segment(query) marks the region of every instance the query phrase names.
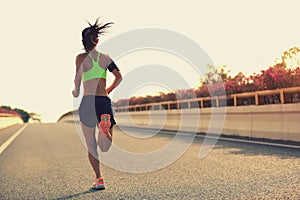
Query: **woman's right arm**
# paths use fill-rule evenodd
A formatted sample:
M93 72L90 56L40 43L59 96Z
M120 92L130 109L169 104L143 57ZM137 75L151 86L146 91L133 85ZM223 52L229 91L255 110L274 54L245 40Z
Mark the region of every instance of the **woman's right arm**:
M73 91L72 92L72 93L74 97L78 97L80 92L80 88L82 76L82 72L83 70L81 66L82 66L82 60L81 55L78 55L76 58L76 72L74 80L74 84L75 86Z

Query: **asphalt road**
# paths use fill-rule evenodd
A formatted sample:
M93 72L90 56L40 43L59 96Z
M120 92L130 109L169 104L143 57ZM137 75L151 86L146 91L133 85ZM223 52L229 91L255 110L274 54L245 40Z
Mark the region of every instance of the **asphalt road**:
M102 164L101 169L106 182L106 190L94 192L89 190L93 177L93 173L88 161L87 152L78 135L73 123L64 123L52 124L29 124L26 128L0 155L0 199L300 199L300 150L296 149L228 141L219 141L212 151L203 159L199 159L199 151L203 138L196 138L191 146L178 160L162 169L148 173L131 173L119 171ZM120 129L115 128L114 143L121 148L134 152L149 152L161 148L172 140L174 135L162 132L151 138L137 138L124 134ZM0 146L22 126L18 125L0 131ZM128 129L134 133L147 134L152 135L151 131Z

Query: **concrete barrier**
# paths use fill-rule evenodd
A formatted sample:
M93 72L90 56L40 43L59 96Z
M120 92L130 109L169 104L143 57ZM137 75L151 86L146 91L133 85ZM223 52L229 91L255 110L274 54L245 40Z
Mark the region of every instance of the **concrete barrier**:
M8 127L14 125L18 124L22 124L23 122L24 121L20 118L12 115L6 114L2 114L1 112L0 117L0 130Z
M137 105L120 106L115 108L116 113L115 117L118 125L156 129L164 129L166 130L209 133L220 133L224 135L240 136L254 138L263 138L277 140L295 141L300 143L300 125L299 121L300 115L300 87L280 89L234 94L228 96L212 97L205 97L193 99L182 100L152 103ZM58 121L72 121L74 116L78 120L77 111L70 111L62 116ZM221 107L226 104L228 107Z
M263 138L277 140L293 141L300 142L300 103L296 103L292 104L280 104L253 106L244 106L224 107L184 109L172 110L156 110L133 112L116 112L116 118L118 125L157 129L161 129L177 131L179 128L183 131L211 132L212 133L221 126L221 134L225 135L240 136L254 138Z

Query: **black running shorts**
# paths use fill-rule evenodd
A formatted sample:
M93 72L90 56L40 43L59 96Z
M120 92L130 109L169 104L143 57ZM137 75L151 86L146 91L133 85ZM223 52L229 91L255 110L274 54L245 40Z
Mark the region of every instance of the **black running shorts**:
M86 96L83 96L78 112L79 113L80 121L86 126L93 128L100 122L101 118L101 114L110 114L111 118L110 117L111 124L110 128L111 128L117 123L115 122L113 113L111 101L109 97L105 96L97 96L90 95Z

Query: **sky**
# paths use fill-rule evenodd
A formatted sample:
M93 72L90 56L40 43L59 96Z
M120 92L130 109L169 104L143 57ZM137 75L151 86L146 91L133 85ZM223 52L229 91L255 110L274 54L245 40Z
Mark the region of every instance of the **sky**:
M114 22L108 33L100 39L100 51L101 43L126 32L142 28L154 28L171 30L186 36L202 47L214 64L216 66L226 65L233 75L241 71L247 74L257 73L273 64L276 58L280 57L283 51L295 46L300 47L300 40L299 11L300 1L294 0L280 1L256 0L246 1L234 0L218 1L214 0L206 1L197 0L185 1L158 0L146 1L135 0L121 1L114 0L106 1L99 0L82 2L76 1L43 1L33 0L22 1L11 0L1 4L0 15L1 32L0 43L1 60L0 67L0 105L9 105L27 110L27 111L40 113L44 122L54 122L64 113L74 109L74 100L71 94L75 70L75 58L77 54L82 53L81 32L87 25L86 20L93 22L99 16L103 22ZM193 72L189 64L176 55L157 50L145 50L129 53L119 58L116 62L125 78L121 84L126 85L126 75L138 66L152 64L168 66L173 72L177 72L187 81L189 86L196 87L199 82L199 74ZM141 85L129 91L127 95L141 95L152 94L160 90L171 91L176 89L156 82ZM111 96L113 101L126 97L117 94L117 90ZM186 87L178 82L177 89L182 88ZM108 82L112 81L112 76L108 76ZM140 74L136 76L142 77L146 74Z

